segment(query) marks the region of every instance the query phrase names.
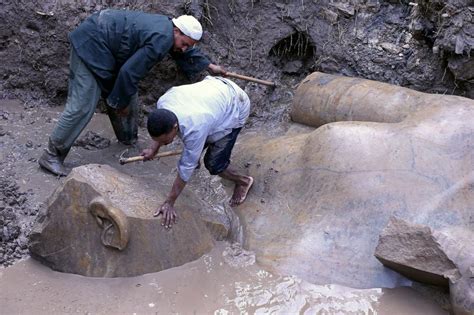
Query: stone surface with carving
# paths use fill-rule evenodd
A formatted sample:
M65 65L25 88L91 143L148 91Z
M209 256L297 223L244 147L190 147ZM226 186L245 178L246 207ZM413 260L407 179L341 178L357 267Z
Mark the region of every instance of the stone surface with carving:
M257 261L276 272L296 275L317 284L336 283L358 288L391 287L407 284L407 279L380 264L373 255L379 235L391 216L437 229L460 227L473 229L474 197L473 191L474 175L474 101L463 97L425 94L408 89L363 79L313 73L298 86L290 114L294 121L311 127L293 126L285 135L271 137L253 133L241 138L234 155L242 165L255 160L248 168L249 175L254 176L255 183L246 202L237 209L246 234L245 247L256 252Z
M30 238L30 251L32 256L54 269L60 271L96 277L109 277L130 276L159 271L184 264L200 257L212 249L214 241L205 223L191 205L180 205L180 222L169 231L160 225L160 219L152 217L153 212L165 199L167 194L142 183L136 178L123 174L109 166L103 165L91 164L75 168L64 182L49 198L46 213L40 214Z

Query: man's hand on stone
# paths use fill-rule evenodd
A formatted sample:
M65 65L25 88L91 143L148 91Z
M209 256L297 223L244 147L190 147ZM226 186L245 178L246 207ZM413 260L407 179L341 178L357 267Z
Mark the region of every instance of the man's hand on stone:
M177 215L173 205L167 201L154 213L154 216L158 216L161 214L163 215L161 221L161 225L168 229L170 229L174 223L175 225L177 221Z

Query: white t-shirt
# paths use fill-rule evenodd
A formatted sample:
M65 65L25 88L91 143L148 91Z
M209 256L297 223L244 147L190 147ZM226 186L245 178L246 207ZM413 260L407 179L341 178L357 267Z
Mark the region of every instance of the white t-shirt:
M167 109L173 112L178 119L179 127L179 136L184 144L184 149L178 164L178 173L183 181L188 181L197 165L206 142L211 143L215 142L227 135L235 128L243 127L249 115L250 109L250 101L246 93L232 81L227 78L207 76L202 82L174 87L167 91L157 102L157 108Z

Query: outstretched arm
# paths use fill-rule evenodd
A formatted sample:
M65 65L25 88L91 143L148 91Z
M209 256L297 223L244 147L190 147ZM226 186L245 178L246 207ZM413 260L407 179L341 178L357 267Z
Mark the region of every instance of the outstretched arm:
M186 185L186 183L190 178L199 161L208 133L209 126L205 125L199 128L199 129L188 134L183 141L184 143L184 149L178 164L178 173L174 182L171 190L166 200L154 214L156 216L162 213L163 217L161 223L167 228L171 228L172 224L176 224L177 215L174 206L176 200Z
M189 77L202 71L203 70L208 70L211 74L225 76L227 72L223 67L212 63L198 48L189 48L186 52L182 53L170 52L171 56L175 59L180 69Z

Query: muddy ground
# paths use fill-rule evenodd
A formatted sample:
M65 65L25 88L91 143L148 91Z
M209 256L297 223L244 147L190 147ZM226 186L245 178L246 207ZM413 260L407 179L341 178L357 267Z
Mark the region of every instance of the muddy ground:
M190 313L197 312L227 314L226 310L232 313L253 312L257 309L286 313L296 313L315 307L314 311L340 313L421 314L444 314L449 305L446 294L434 288L413 284L411 288L357 290L335 285L317 286L305 282L297 277L272 274L255 262L255 254L244 251L245 255L230 255L231 262L226 261L227 244L220 242L212 252L191 263L162 272L136 277L109 279L99 279L55 272L32 259L18 260L27 256L26 237L38 212L45 210L44 202L55 188L63 182L65 178L57 178L39 169L36 160L43 149L42 138L51 131L61 112L61 106L43 110L37 107L26 107L17 100L10 101L0 100L3 113L8 113L8 118L0 121L3 130L9 130L0 140L2 151L1 169L12 182L2 197L7 203L1 213L9 238L2 240L3 265L15 265L0 271L0 304L4 305L7 313L28 313L49 314L53 312L104 313ZM176 174L168 171L176 165L177 157L163 158L157 161L119 166L118 156L127 147L117 142L106 115L97 113L77 142L66 162L68 168L91 163L108 164L127 174L152 180L154 176L160 176L160 182L172 182ZM199 169L194 175L183 194L188 196L195 193L214 208L209 212L219 213L231 194L232 187L212 176L204 169ZM134 147L129 147L128 155L135 155L150 142L145 129L139 128L139 143ZM245 172L248 166L259 162L250 160L235 164ZM260 128L246 128L241 138L260 132ZM25 197L21 204L7 202ZM278 133L287 128L281 123L281 130L273 131ZM240 235L236 235L235 240L242 242ZM178 143L167 149L175 149ZM300 302L307 298L307 304ZM247 263L249 257L253 263Z
M289 120L288 111L296 85L309 73L316 71L361 77L395 84L427 92L459 95L474 98L474 60L469 56L474 45L473 4L470 0L399 1L359 0L322 2L318 1L198 0L174 1L75 1L68 0L23 1L0 0L0 53L1 59L0 104L0 264L6 266L27 255L27 238L33 221L48 194L56 184L55 179L39 170L36 162L58 115L54 107L64 103L67 91L69 45L66 34L93 12L107 7L136 9L176 16L184 13L193 14L201 20L206 31L201 47L213 61L235 72L277 82L278 87L274 89L242 81L237 81L251 97L252 112L248 127L270 129L283 125ZM187 78L176 71L173 61L165 60L156 66L140 86L140 99L144 116L153 106L157 99L171 86L190 82L199 78ZM95 150L107 145L107 140L91 133L82 137L81 148Z
M443 315L447 314L429 298L421 296L409 288L357 290L335 285L318 286L307 282L295 276L281 276L273 274L253 263L255 256L248 252L235 256L235 247L220 243L209 253L204 255L199 259L179 267L135 277L119 278L95 278L55 272L31 259L19 262L4 272L0 268L0 291L4 292L0 297L0 303L5 314L62 314L66 313L95 314L304 314L338 314Z

